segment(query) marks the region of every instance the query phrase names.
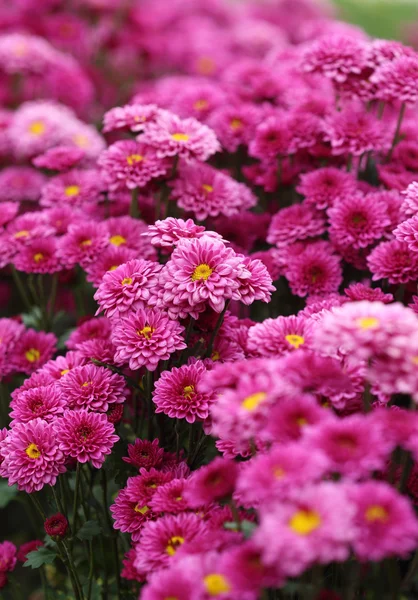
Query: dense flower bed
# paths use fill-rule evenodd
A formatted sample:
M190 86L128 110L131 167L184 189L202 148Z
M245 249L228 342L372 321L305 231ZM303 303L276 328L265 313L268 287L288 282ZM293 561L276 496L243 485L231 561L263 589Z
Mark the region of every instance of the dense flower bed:
M337 20L326 2L292 0L228 2L220 0L91 0L66 2L21 0L0 8L0 291L2 300L0 324L0 507L9 515L31 509L31 521L0 542L0 587L6 598L28 597L43 588L43 598L78 599L203 600L417 598L418 590L418 446L418 246L418 53L398 42L370 39L362 30Z

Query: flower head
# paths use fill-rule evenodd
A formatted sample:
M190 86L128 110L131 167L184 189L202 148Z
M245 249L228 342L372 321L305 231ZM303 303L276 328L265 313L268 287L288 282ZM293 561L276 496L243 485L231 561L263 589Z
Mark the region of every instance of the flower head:
M285 275L289 282L290 288L294 294L302 297L311 294L316 294L321 295L337 291L342 279L342 273L340 263L340 259L337 255L333 254L330 245L326 242L317 242L309 245L299 253L289 256L287 265L285 268Z
M373 274L373 280L388 279L389 283L396 284L403 284L409 281L418 279L418 254L410 249L407 243L398 241L397 239L386 242L382 242L371 252L367 258L367 262L370 270Z
M46 534L50 536L53 540L62 540L65 536L67 532L68 528L68 522L65 516L60 513L58 513L46 519L44 523L44 527Z
M54 383L49 385L36 387L31 389L20 391L18 390L10 404L11 411L9 416L12 418L11 427L18 423L22 423L29 422L37 418L40 418L47 422L51 422L57 417L61 416L67 406L67 401Z
M326 226L324 217L317 211L308 205L301 204L297 204L292 206L279 210L273 217L270 223L267 239L268 243L275 245L279 248L293 243L297 241L320 236L325 232Z
M38 332L32 329L27 329L21 336L13 348L13 352L10 357L11 365L16 372L22 372L28 374L32 373L47 362L54 354L56 347L56 338L54 334L50 333L46 333L42 331Z

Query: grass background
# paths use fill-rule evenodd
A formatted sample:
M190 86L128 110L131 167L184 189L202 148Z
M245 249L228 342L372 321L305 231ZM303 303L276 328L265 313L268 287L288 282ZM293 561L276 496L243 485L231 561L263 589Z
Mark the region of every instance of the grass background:
M405 39L405 27L410 28L414 28L416 32L414 37L418 37L418 0L333 0L339 10L339 17L343 20L360 25L369 33L373 36L390 39Z

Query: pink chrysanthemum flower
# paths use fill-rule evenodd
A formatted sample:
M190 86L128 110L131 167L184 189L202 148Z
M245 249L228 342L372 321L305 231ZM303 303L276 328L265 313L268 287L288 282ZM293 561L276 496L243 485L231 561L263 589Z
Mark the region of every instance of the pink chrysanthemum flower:
M65 356L59 356L54 360L49 360L42 368L39 373L35 373L29 378L24 381L23 386L19 389L29 389L38 385L44 385L59 380L67 374L71 370L86 363L86 361L78 352L68 351ZM37 380L37 375L42 375L39 382ZM47 378L44 383L43 380L44 378Z
M0 443L0 451L4 459L0 467L0 474L8 479L9 486L17 483L19 489L31 493L41 490L46 485L55 485L58 475L65 471L64 463L65 457L58 444L53 423L48 423L39 417L28 423L17 423L11 430L5 440Z
M188 562L179 561L171 568L159 569L150 579L141 591L142 600L164 600L171 597L177 600L188 600L197 594L197 586L201 583L196 581L195 573L190 568ZM199 598L204 598L204 589L199 589ZM134 561L134 566L138 563Z
M237 463L228 459L217 457L210 462L210 464L202 467L193 473L192 477L188 480L184 492L184 496L191 506L196 508L207 505L216 500L226 499L233 494L238 473L238 467Z
M156 221L153 225L148 225L148 231L143 233L142 235L149 237L152 245L157 247L166 248L172 248L178 244L181 239L193 239L205 236L221 239L221 236L215 232L206 230L203 226L195 224L191 218L186 220L169 217L165 219Z
M108 271L104 276L94 296L99 305L98 312L103 311L107 317L111 318L116 317L121 317L130 310L135 310L139 308L146 308L149 304L154 290L158 284L158 276L162 267L160 264L141 259L135 259L121 265L114 270Z
M15 545L11 542L6 540L0 544L0 573L4 573L13 571L16 565L17 559L17 549ZM0 584L0 588L2 587Z
M295 395L294 388L291 395L274 406L269 413L265 428L262 433L264 439L271 441L281 440L282 442L296 440L305 435L310 428L332 417L330 411L321 407L312 395L302 394Z
M234 106L224 105L214 110L208 119L208 124L212 127L225 150L231 153L235 152L241 145L247 145L253 137L257 125L261 119L260 113L256 106L252 104L243 103Z
M159 440L155 438L152 442L147 440L136 439L134 444L128 444L128 457L123 457L122 460L127 463L132 465L138 469L144 468L149 469L153 467L158 468L161 466L164 455L164 450L159 447Z
M17 270L27 273L52 274L62 269L57 253L57 243L55 238L50 237L48 238L36 238L32 240L26 245L20 247L18 252L13 259L13 263Z
M32 540L21 545L18 550L16 558L18 562L24 563L26 562L28 553L38 550L40 547L44 546L44 542L40 540Z
M339 246L346 246L358 249L367 247L383 236L385 229L390 223L386 205L382 202L375 201L372 204L367 197L359 194L347 196L336 203L328 211L330 222L329 232L332 239L337 240Z
M388 279L389 283L394 284L403 284L418 278L418 254L412 251L407 243L394 240L381 243L371 252L367 258L367 263L375 281L381 279Z
M279 248L293 243L297 241L320 236L325 232L326 228L325 220L321 213L303 203L280 209L273 217L270 223L267 238L267 242Z
M185 240L178 244L161 273L160 283L162 290L161 294L163 305L169 309L174 315L179 314L180 318L190 315L195 317L204 310L206 303L216 312L220 313L224 309L226 299L239 299L239 278L243 280L250 277L250 272L246 269L242 260L231 248L227 248L222 241L205 236L194 240Z
M356 190L356 181L352 174L333 167L325 167L301 175L300 179L300 183L296 188L299 193L305 196L305 203L312 206L317 209L322 210L328 208L338 199L352 193Z
M188 212L192 212L201 222L209 217L215 217L221 214L228 216L232 216L243 210L253 207L257 202L256 198L248 187L218 170L207 165L194 162L180 167L180 176L174 183L171 197L176 200L179 207Z
M32 373L51 359L56 349L56 337L53 333L38 332L32 329L28 329L23 333L14 347L10 360L11 364L16 372L22 372L28 374Z
M220 145L213 130L193 118L181 119L176 115L166 111L160 113L154 122L147 123L144 128L144 133L141 138L144 142L153 146L159 158L177 156L189 160L194 158L201 161L205 161L211 156L220 150Z
M358 529L358 533L353 540L353 548L355 553L360 560L377 562L389 557L396 556L406 557L416 547L418 538L418 522L410 502L406 497L401 495L391 486L382 482L370 481L348 487L349 496L356 509L355 522Z
M305 349L310 347L312 343L312 324L310 320L299 316L292 315L287 317L280 316L275 319L269 318L249 328L247 346L250 351L259 356L271 357L277 356L294 351L302 347Z
M388 304L394 301L393 295L389 293L385 293L379 288L371 288L370 285L366 285L362 283L352 283L349 287L344 290L344 292L351 300L356 301L366 300L371 301L379 301Z
M85 267L87 281L91 282L94 287L98 288L106 274L115 270L115 269L131 260L135 259L138 255L138 251L128 248L123 245L118 247L112 246L105 248L95 261Z
M54 233L54 229L47 224L43 214L39 212L28 212L19 216L7 225L7 232L10 239L16 247L29 243L32 239L52 236Z
M110 508L114 522L113 528L132 535L132 541L137 542L139 539L141 530L145 522L155 518L156 514L141 498L133 499L129 494L128 490L125 488L119 491L119 492Z
M177 515L167 515L162 517L155 521L150 521L146 523L142 529L137 550L137 554L135 565L139 570L143 570L149 573L157 569L161 569L168 566L178 550L185 542L190 543L198 540L207 533L207 527L200 517L192 513L181 513Z
M79 345L84 342L94 339L100 339L107 340L110 336L112 327L110 321L104 317L99 318L92 318L85 321L76 328L70 335L66 343L66 347L71 350L77 350Z
M207 392L201 392L199 389L199 383L207 370L203 362L199 360L191 364L182 366L178 368L174 368L170 371L164 371L156 382L153 394L153 400L156 407L156 413L163 413L172 418L184 419L191 424L197 420L204 420L208 417L210 404L214 401L215 397L213 393Z
M243 264L246 270L250 272L250 277L248 278L245 272L245 278L241 279L238 277L240 284L238 291L241 302L246 305L250 305L257 300L268 303L271 299L271 293L277 289L272 284L272 279L266 266L261 260L255 259L248 257L243 257Z
M88 340L80 344L78 348L79 354L87 360L92 360L92 359L109 364L113 364L114 360L115 348L111 340L94 339L92 340ZM112 404L109 409L117 410ZM122 411L123 413L123 407L121 407Z
M287 113L280 114L270 116L259 124L255 131L254 137L249 144L249 152L250 156L262 159L276 159L280 157L286 156L291 153L292 132L288 122Z
M67 402L70 409L85 409L98 412L105 412L109 409L109 405L114 403L119 404L124 402L128 394L128 390L123 377L115 373L111 373L108 369L91 364L75 367L59 381L59 387Z
M390 102L404 102L410 104L415 104L418 99L418 59L416 55L413 56L401 56L391 61L385 61L376 70L369 80L377 87L376 97L382 100Z
M19 211L20 207L19 203L13 202L2 202L1 205L2 210L0 216L0 226L1 228L8 223L13 219L14 219Z
M71 268L78 264L84 268L96 259L98 254L107 246L108 242L106 232L106 228L103 223L83 222L84 223L70 225L66 234L58 241L58 255L63 265L68 268Z
M25 330L24 325L12 319L2 318L0 320L0 337L1 341L0 348L0 378L14 370L13 369L10 364L10 356L12 356L14 347L19 338L24 334Z
M11 424L12 428L17 423L25 423L39 417L45 421L50 422L62 415L67 405L67 400L62 394L60 390L53 384L45 386L41 386L21 392L18 390L10 404L11 411L10 416L12 420Z
M162 471L152 467L148 469L144 468L140 468L140 474L134 477L128 479L126 488L128 497L134 501L140 501L144 504L150 502L157 489L177 476L173 467L173 465L166 471Z
M113 247L125 247L136 250L140 254L141 258L146 258L148 259L155 258L155 252L148 240L144 236L147 230L147 226L145 222L139 219L135 219L125 215L126 216L114 217L104 221L108 231L108 237L109 244Z
M60 449L65 455L77 460L78 462L83 463L90 461L96 469L101 467L107 455L111 453L112 448L119 438L114 434L115 428L108 420L105 414L90 412L84 409L79 410L67 410L64 414L62 418L56 420L54 424L55 428L55 435Z
M136 132L142 131L147 123L155 120L160 111L155 104L129 104L121 107L119 106L113 108L105 113L103 119L104 126L103 128L103 132L107 132L126 129Z
M311 294L323 295L329 293L336 292L342 281L342 272L340 264L340 258L336 255L332 253L331 246L326 242L317 242L309 245L303 250L295 255L289 257L287 266L285 268L285 275L289 282L290 288L294 294L302 297Z
M326 564L330 562L343 562L349 557L350 545L355 538L354 508L344 487L338 484L326 482L315 486L310 486L298 491L296 498L292 501L275 504L273 508L262 512L260 516L261 523L254 535L254 541L262 553L263 564L272 565L279 562L281 570L288 576L298 576L315 563Z
M166 314L156 310L142 308L128 318L118 320L115 324L113 335L113 341L116 347L115 360L116 364L128 364L132 370L136 370L144 366L152 372L156 369L159 361L169 359L171 354L186 347L182 334L185 328L178 323L168 318Z
M404 199L402 206L402 209L405 215L408 217L414 216L418 214L418 182L413 182L408 186L406 190L402 192Z
M86 208L87 206L97 204L101 196L104 186L101 180L99 171L94 169L83 170L77 169L73 169L63 174L57 175L53 177L43 186L40 201L41 206L48 207L55 207L62 204L73 207Z
M409 248L412 252L418 252L418 214L401 223L398 226L393 233L396 239L407 244Z
M36 167L59 171L66 171L70 169L80 162L85 157L85 152L83 149L71 146L60 145L49 149L44 153L34 158L32 162Z
M154 147L148 144L131 140L123 140L114 143L100 155L98 165L102 167L105 179L110 189L115 190L125 187L132 189L146 186L151 180L166 174L170 166L170 161L159 155Z
M302 58L302 68L308 72L321 74L337 83L344 83L350 75L359 75L366 66L367 52L367 46L364 41L353 36L343 35L326 35L316 40L306 48Z
M135 568L134 563L136 556L136 552L134 546L126 553L122 562L123 566L121 573L121 577L127 580L131 581L135 581L143 583L145 579L145 576Z
M25 201L36 202L40 196L42 187L46 182L45 176L34 169L30 167L22 166L15 166L2 169L0 176L0 190L2 201L20 202Z
M186 479L173 479L173 480L159 487L153 496L150 505L155 514L164 513L177 514L190 508L188 503L183 495L186 484Z

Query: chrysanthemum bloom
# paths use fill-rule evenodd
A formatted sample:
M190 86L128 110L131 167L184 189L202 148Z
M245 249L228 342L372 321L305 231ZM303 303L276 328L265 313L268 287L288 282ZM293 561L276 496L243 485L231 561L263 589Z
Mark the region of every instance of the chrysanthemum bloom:
M114 522L113 528L123 532L131 534L134 543L139 540L141 530L145 522L151 519L154 519L157 513L153 512L146 502L139 497L134 500L126 488L119 491L119 492L110 508Z
M324 217L318 211L303 203L281 209L272 218L268 231L267 242L278 247L286 246L300 240L321 236L326 231L326 225Z
M16 555L17 549L13 543L6 540L0 544L0 573L4 573L8 572L13 571L16 565L17 559Z
M261 551L263 564L272 565L278 562L283 573L288 576L297 576L315 563L326 564L330 562L343 562L349 557L350 545L355 538L354 514L355 510L344 487L339 484L329 482L309 486L298 492L294 501L278 503L271 509L261 511L260 517L261 523L254 535L254 542Z
M410 217L418 214L418 182L413 182L408 186L406 190L402 192L404 198L402 206L402 210L407 217Z
M44 546L44 542L40 540L35 540L24 543L20 546L18 550L16 558L20 562L25 563L27 559L27 554L31 552L36 550L41 547Z
M98 313L102 310L107 317L111 318L124 316L128 311L135 310L139 308L145 308L149 305L152 294L158 284L158 276L162 267L160 264L141 259L135 259L119 266L115 270L109 271L105 274L94 296L99 305Z
M157 569L161 569L167 567L179 548L185 543L193 542L203 536L207 533L207 527L200 517L192 513L181 513L177 515L167 515L162 517L155 521L150 521L146 523L142 529L137 550L137 557L135 563L136 567L149 573Z
M182 366L178 368L174 368L170 371L163 371L160 377L155 384L155 389L153 393L153 400L156 407L156 413L163 413L172 418L176 418L180 419L185 418L187 422L192 423L196 420L204 420L208 417L210 404L214 401L214 393L202 392L199 389L199 383L207 370L203 362L199 360L191 364Z
M56 541L61 540L65 537L68 529L68 522L65 516L61 513L58 513L46 519L44 523L44 527L46 534Z
M185 240L178 244L161 273L160 282L162 289L161 295L163 306L169 309L174 315L178 314L182 318L191 315L195 318L204 308L207 303L214 311L220 313L224 309L226 300L230 298L239 300L239 283L238 278L243 280L250 277L250 273L245 267L241 257L237 256L234 251L219 240L205 236L197 239Z
M203 226L195 224L191 218L186 220L169 217L165 219L156 221L153 225L148 225L148 231L141 234L150 238L152 245L157 247L166 248L172 248L178 244L181 239L190 239L199 238L205 236L221 239L220 235L213 231L207 231Z
M118 247L114 246L109 246L103 250L96 260L85 267L87 281L91 282L94 287L98 288L102 282L103 277L109 272L111 272L129 261L137 258L138 254L138 250L129 249L124 244Z
M102 131L105 132L114 131L124 129L130 130L136 132L142 131L147 123L155 120L160 111L155 104L129 104L127 105L115 107L105 113L103 119L104 126Z
M201 222L209 217L215 217L221 214L228 216L233 216L242 210L251 208L257 203L257 199L247 186L238 182L224 173L207 165L196 161L191 164L186 164L180 167L180 176L175 182L170 196L176 201L179 207L188 212L192 212Z
M61 265L57 253L57 243L55 238L50 237L48 238L36 238L32 240L26 245L20 247L13 260L14 265L17 270L27 273L51 274L61 270Z
M373 280L386 279L392 284L403 284L418 278L418 254L410 249L407 243L395 240L381 243L371 252L367 258L367 262L370 270L373 275Z
M2 227L11 221L15 217L19 211L20 207L19 203L13 202L2 202L1 206L2 210L0 217L0 227Z
M396 239L407 244L409 248L412 252L418 252L418 214L401 223L398 226L393 233Z
M64 205L73 207L86 208L87 206L97 204L101 197L101 194L105 186L98 170L94 169L83 170L77 169L73 169L69 171L51 178L42 189L40 202L41 206L48 207L55 207L58 205Z
M299 348L309 348L312 343L312 324L309 319L302 317L292 315L287 317L280 316L275 319L269 318L249 328L247 346L249 350L260 356L278 356L285 353L297 350Z
M85 154L83 149L71 146L59 145L49 149L45 153L41 154L33 159L32 162L36 167L59 171L66 171L76 165L84 158Z
M224 105L227 96L220 83L213 80L209 81L208 79L194 77L196 78L184 78L176 93L172 99L171 110L183 118L189 117L193 117L204 123L206 122L209 115L217 108Z
M4 459L0 467L0 474L8 480L9 485L17 484L19 489L30 493L41 490L46 485L55 485L58 475L66 470L64 465L65 457L58 444L53 423L48 423L39 417L28 423L17 423L10 431L7 437L0 444L0 451Z
M124 216L114 217L104 221L108 231L108 240L111 247L125 247L136 250L142 258L152 259L157 256L149 241L144 235L147 231L147 226L145 222L140 219L135 219L129 216L125 215Z
M220 150L220 145L213 130L193 118L181 119L176 115L167 111L161 111L154 122L150 122L145 125L143 134L141 137L144 143L152 145L155 149L157 156L160 158L176 156L189 160L194 158L201 161L205 161L211 156Z
M356 509L355 521L358 531L353 541L353 548L356 555L360 560L377 562L389 557L396 556L405 557L416 548L418 537L418 522L410 502L406 497L401 495L391 486L382 482L371 481L349 487L349 496Z
M115 190L125 187L132 189L145 186L153 179L165 175L170 167L170 161L159 155L154 147L148 144L131 140L124 140L113 143L108 149L103 152L99 158L98 165L102 167L105 179L110 189Z
M286 156L291 153L292 132L289 126L288 121L287 114L280 111L278 115L272 115L258 125L255 131L254 139L252 139L249 145L249 155L261 159L274 159Z
M61 451L67 456L75 459L82 464L90 461L96 469L101 467L107 455L110 454L113 446L119 438L114 434L115 428L107 419L105 414L90 412L84 409L79 410L67 410L62 418L55 420L55 435Z
M252 304L256 299L266 303L270 302L271 295L276 289L272 284L272 279L267 268L261 260L244 257L243 260L243 264L246 270L250 272L250 277L248 278L246 273L243 279L238 278L240 285L238 292L242 303L246 305Z
M383 236L385 229L390 223L387 211L387 206L382 202L375 202L371 203L367 197L359 194L356 194L347 196L337 202L328 210L328 214L330 221L329 233L332 239L337 240L338 244L342 246L348 246L354 248L364 248L372 244Z
M11 412L10 413L12 427L17 423L25 423L39 417L48 422L52 421L57 417L61 416L67 406L67 400L55 385L55 384L45 386L41 386L24 391L17 390L18 393L14 395L13 399L10 403Z
M164 450L159 447L159 440L155 438L152 442L147 440L136 439L134 444L128 444L128 457L122 457L122 460L127 463L131 464L138 469L143 468L149 469L153 467L158 468L161 466L164 454Z
M359 75L366 65L367 53L367 46L364 41L353 36L343 35L328 35L320 38L307 47L303 55L302 62L302 68L308 72L321 74L337 83L343 83L351 75Z
M100 317L98 318L91 318L84 321L71 333L66 342L66 347L71 350L77 350L79 345L80 344L86 341L94 339L108 339L111 333L112 327L111 323L106 317Z
M225 150L232 153L236 151L240 145L247 145L253 137L257 125L261 120L260 112L254 104L247 103L243 103L232 106L224 105L214 110L208 119L208 124L212 127Z
M68 407L72 409L85 409L100 412L106 412L111 404L119 404L124 402L128 394L128 390L123 377L115 373L111 373L108 369L91 364L75 367L64 377L59 381L58 386L68 403Z
M211 461L209 465L202 467L193 473L192 477L188 480L184 491L184 495L190 506L199 507L203 505L209 504L214 501L226 498L233 493L238 473L238 466L236 462L223 458L218 457Z
M246 506L258 506L265 501L272 501L285 498L291 490L320 480L328 471L328 461L325 454L318 450L314 450L299 443L287 443L274 445L268 452L258 454L249 461L245 463L239 473L236 489L236 498Z
M157 573L151 574L150 579L140 592L144 600L165 600L165 598L176 598L176 600L188 600L197 594L197 583L194 572L185 566L182 561L175 564L173 568L158 569ZM203 588L200 592L204 594ZM138 563L134 561L134 566Z
M53 333L38 332L32 329L28 329L23 333L14 347L10 360L11 365L16 372L21 372L29 374L35 371L49 360L53 355L56 349L56 337Z
M157 310L140 308L136 313L127 318L116 321L113 333L113 341L116 347L115 360L116 364L128 364L133 371L145 366L149 371L155 371L160 360L167 360L173 353L186 347L182 334L185 328L178 323L168 318L166 314Z
M190 508L188 501L183 497L184 490L187 483L187 479L173 479L173 480L159 487L153 496L150 505L155 514L164 513L177 514Z
M289 257L288 264L285 269L285 275L289 282L290 288L294 294L302 297L311 294L316 294L321 295L337 291L342 280L342 272L339 257L332 253L331 246L326 242L317 242L309 245L301 252L293 256Z
M385 61L376 70L369 80L377 86L376 97L382 100L390 102L401 102L414 105L418 98L418 87L417 83L418 73L418 58L415 54L414 56L401 56L391 61Z
M46 385L62 378L72 369L78 366L85 364L86 360L78 352L68 351L65 356L58 356L55 360L51 360L46 363L38 373L34 373L30 378L26 379L20 389L20 390L27 389L41 385ZM39 381L37 379L41 374L42 376Z
M128 478L126 489L128 499L129 498L133 501L140 502L143 504L148 504L158 488L178 476L183 476L175 472L173 465L166 471L162 471L153 467L147 469L144 467L140 467L140 475Z
M10 361L9 359L13 351L15 345L19 338L25 331L24 325L12 319L2 318L0 320L0 337L1 341L0 348L0 376L2 377L11 372L14 368L10 365Z
M306 205L311 205L315 208L321 210L328 208L338 199L353 193L356 189L356 181L352 174L342 170L332 167L325 167L301 175L299 184L296 189L301 194L305 196L305 201Z
M108 364L113 364L114 360L115 347L114 346L110 339L106 340L100 339L92 339L81 343L78 347L78 353L87 360L95 359L96 360ZM113 403L106 412L109 417L109 410L119 410ZM123 414L123 407L120 406L120 408Z
M0 174L0 192L3 201L19 202L24 201L36 202L39 199L42 187L47 181L43 174L30 167L21 166L5 167Z
M356 301L366 300L371 301L378 301L383 302L385 305L394 301L393 295L389 293L385 293L379 288L372 288L369 286L362 283L353 283L348 286L344 291L344 292L351 300Z
M123 566L121 573L121 577L130 581L135 581L143 583L146 577L139 571L135 568L134 563L136 556L135 546L126 553L122 562Z
M407 170L402 164L392 162L387 164L377 164L377 169L379 177L379 181L389 189L392 189L401 191L405 190L408 186L416 180L416 174Z
M103 223L85 222L83 223L70 225L66 234L58 241L58 255L62 263L65 267L70 268L78 264L84 268L90 263L95 260L97 256L108 244L105 225Z
M22 245L29 243L32 239L51 236L54 234L54 228L47 224L44 215L40 212L28 212L19 216L7 225L7 231L16 248Z

